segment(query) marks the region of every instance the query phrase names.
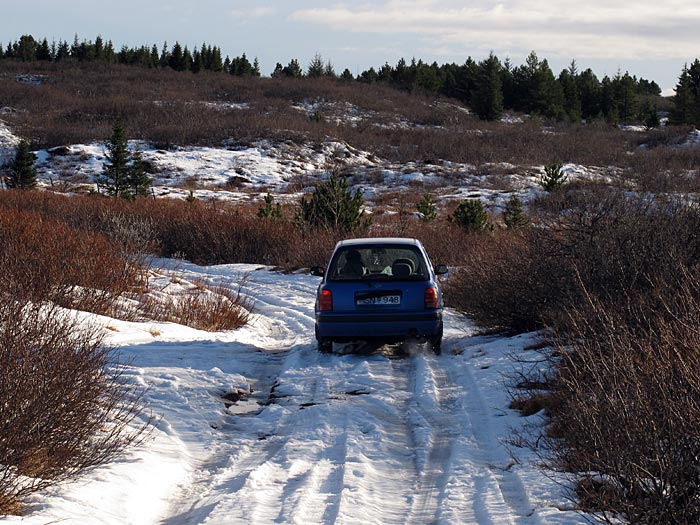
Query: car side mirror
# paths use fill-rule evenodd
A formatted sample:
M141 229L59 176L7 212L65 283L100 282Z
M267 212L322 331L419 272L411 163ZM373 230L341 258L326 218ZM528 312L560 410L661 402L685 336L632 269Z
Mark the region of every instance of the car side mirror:
M325 269L323 267L319 266L314 266L310 268L310 275L322 277L325 273Z
M444 275L448 273L448 267L443 264L439 264L435 266L434 271L436 275Z

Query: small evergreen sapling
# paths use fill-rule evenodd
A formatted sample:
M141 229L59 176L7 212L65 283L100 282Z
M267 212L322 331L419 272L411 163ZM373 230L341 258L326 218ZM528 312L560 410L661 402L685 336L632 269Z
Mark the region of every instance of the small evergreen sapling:
M21 140L17 148L15 156L12 162L6 164L4 171L8 174L3 178L8 188L17 189L33 189L36 185L36 179L37 173L33 163L36 161L36 155L29 150L29 143L25 140Z
M133 153L131 157L132 161L128 175L127 182L130 193L129 197L131 198L147 196L152 185L152 181L146 172L146 165L142 157L141 153L137 151Z
M555 161L550 164L545 166L543 175L540 178L540 184L545 191L550 192L560 189L568 180L568 175L563 170L563 165L560 161Z
M261 205L258 210L257 215L260 218L266 218L281 219L282 217L281 205L278 203L274 203L274 196L269 193L264 196L264 205Z
M421 219L425 222L429 222L435 220L437 217L437 209L431 193L425 193L422 198L417 204L417 210L421 215Z
M364 202L362 190L351 192L348 186L347 179L335 169L327 179L317 184L314 191L309 200L302 196L295 220L301 227L321 227L345 234L352 233L362 228L368 228L370 224L370 219L364 219Z
M466 199L460 203L449 219L466 230L474 232L481 232L489 229L488 220L488 215L484 208L481 199Z
M508 229L516 229L529 225L529 220L523 211L522 202L518 195L513 194L506 204L502 215L503 221Z
M107 145L106 161L103 165L104 171L96 180L98 187L103 189L108 196L117 196L129 199L147 195L152 182L146 173L145 165L139 152L132 154L129 150L125 132L121 125L115 124L112 135Z

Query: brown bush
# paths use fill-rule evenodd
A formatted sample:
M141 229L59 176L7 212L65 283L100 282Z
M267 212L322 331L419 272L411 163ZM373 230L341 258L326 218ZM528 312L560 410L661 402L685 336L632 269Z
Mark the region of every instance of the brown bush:
M98 233L79 231L60 221L42 217L38 212L5 209L0 216L0 242L3 248L0 254L0 287L16 299L38 302L47 300L63 306L107 315L114 312L120 296L129 291L135 291L142 285L141 270L137 263L120 256L105 236Z
M143 284L142 269L134 257L127 257L103 234L76 228L56 217L61 215L51 205L64 206L68 199L44 196L34 192L2 192L4 200L0 218L0 400L0 513L17 512L24 497L47 486L76 476L86 469L113 458L127 446L138 440L147 423L131 424L142 412L140 394L122 378L123 366L116 361L116 355L104 346L98 328L90 328L62 307L114 315L124 293L137 291Z
M222 285L212 287L204 285L195 286L184 294L160 299L156 296L149 296L139 307L139 311L149 319L178 323L198 329L209 331L232 330L244 326L248 321L253 311L254 304L252 300L243 294L246 279L245 275L238 280L237 287L233 289Z
M549 232L531 228L518 230L498 230L491 233L472 233L469 237L469 244L465 246L463 259L450 278L445 292L448 303L461 310L485 327L517 331L527 331L546 326L556 317L558 311L572 300L572 285L569 265L557 259L556 247Z
M48 220L97 236L112 239L114 258L132 263L144 262L143 253L134 260L134 254L151 251L166 257L182 257L199 264L244 263L266 264L288 269L307 267L324 262L338 237L333 231L317 230L306 236L293 222L294 210L285 210L285 220L263 219L256 216L257 208L213 201L189 203L168 199L146 199L133 202L96 196L76 196L69 198L47 192L0 192L0 209L29 211L44 221Z
M700 239L700 212L695 205L659 197L632 196L620 190L585 185L555 194L536 205L536 227L514 235L503 233L479 237L472 256L450 288L482 322L520 329L527 328L522 311L528 311L537 326L549 326L557 332L557 345L546 356L552 368L544 376L549 380L544 401L540 374L533 378L532 396L536 406L545 406L552 422L547 437L550 468L575 472L583 478L575 494L587 509L599 511L601 520L613 522L618 515L633 523L696 523L700 517L698 456L700 400L700 332L698 328ZM530 407L526 397L517 395L518 406Z
M577 495L589 510L600 511L601 520L613 523L619 515L632 524L697 523L700 519L700 471L697 462L700 451L700 333L697 325L700 301L699 275L697 270L680 272L681 285L657 282L647 305L632 301L620 310L591 296L587 307L571 311L569 330L558 346L561 358L556 379L552 384L554 401L551 405L553 418L550 467L580 473L584 479L577 487Z
M605 299L606 304L626 303L631 296L641 300L649 295L657 279L670 284L676 282L679 265L692 266L700 255L700 240L696 234L700 226L700 210L676 200L631 195L622 190L594 185L582 185L568 191L556 192L530 207L535 216L535 227L513 231L497 231L489 235L474 235L464 249L464 260L449 282L447 293L451 302L485 325L521 330L552 326L565 331L568 320L565 310L585 304L583 290Z
M123 369L111 351L103 345L99 331L88 327L76 318L46 303L36 304L20 301L3 291L0 295L0 371L0 445L0 514L19 512L23 498L32 493L78 475L87 469L111 459L143 436L148 420L139 420L143 410L140 393L125 381L122 375Z

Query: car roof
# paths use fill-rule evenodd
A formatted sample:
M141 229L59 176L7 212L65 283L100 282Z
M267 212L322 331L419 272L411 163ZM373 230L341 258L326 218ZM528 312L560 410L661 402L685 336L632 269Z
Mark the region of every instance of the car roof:
M370 238L358 238L342 240L337 243L336 248L347 246L362 245L374 245L372 244L381 245L391 244L398 245L410 245L419 246L422 244L416 239L412 238L390 237L374 237Z

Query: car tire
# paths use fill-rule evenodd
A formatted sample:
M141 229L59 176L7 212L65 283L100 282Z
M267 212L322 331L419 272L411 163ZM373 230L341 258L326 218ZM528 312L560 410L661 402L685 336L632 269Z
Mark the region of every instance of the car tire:
M434 354L439 355L441 354L442 350L441 346L442 344L442 335L438 335L438 336L431 337L429 340L431 348Z
M323 338L322 339L318 339L318 351L321 353L332 353L333 349L333 345L332 340L331 340Z

